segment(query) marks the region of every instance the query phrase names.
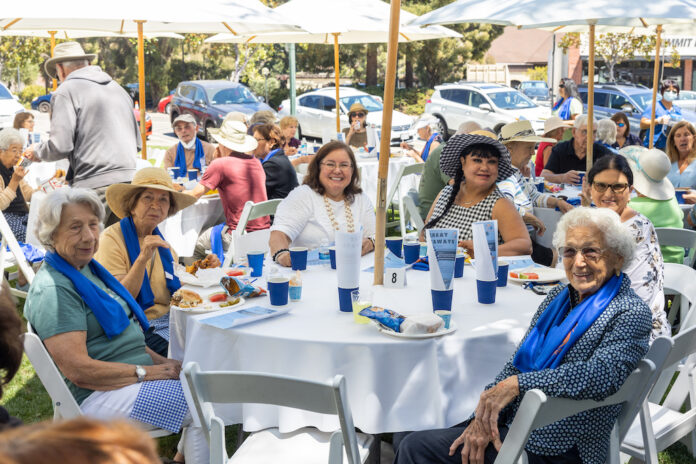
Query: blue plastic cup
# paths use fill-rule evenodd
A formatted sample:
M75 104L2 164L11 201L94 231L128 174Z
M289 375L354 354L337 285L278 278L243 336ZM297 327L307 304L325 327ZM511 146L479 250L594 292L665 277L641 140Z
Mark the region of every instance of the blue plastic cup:
M477 284L478 302L482 304L491 304L495 302L496 291L497 285L497 280L489 281L482 281L477 279Z
M681 190L675 189L675 195L677 200L679 204L683 204L685 203L684 196L687 192L688 194L688 190Z
M538 192L544 193L545 191L545 185L544 178L542 177L537 177L535 181L535 185Z
M179 170L178 168L169 168L168 170L169 174L172 179L177 179Z
M432 299L433 311L451 311L452 302L453 294L453 289L441 291L431 289L431 295Z
M336 250L335 246L330 246L329 249L330 259L330 263L331 269L336 269Z
M444 327L445 329L449 329L450 328L451 318L451 311L441 310L437 310L433 312L443 319L444 323Z
M509 263L505 261L498 261L497 287L505 287L507 284L509 267Z
M584 172L579 172L578 174L579 178L578 185L582 185L584 177L585 177L586 173Z
M189 169L188 172L188 179L191 180L197 180L198 176L198 170L196 169Z
M418 260L420 255L420 251L421 245L417 242L413 243L403 243L403 253L406 264L411 264Z
M248 264L251 269L250 276L254 277L258 277L262 276L264 256L264 251L253 251L247 253Z
M283 306L288 304L289 290L289 279L286 277L274 277L268 280L268 291L271 305L278 306Z
M290 253L291 261L291 268L294 270L299 270L301 271L306 270L307 265L307 261L308 249L305 247L294 247L289 249Z
M427 255L427 242L419 242L420 244L420 251L419 256L422 257L426 257Z
M457 278L462 278L464 273L465 260L465 256L462 254L457 254L455 260L454 277Z
M402 247L403 239L400 237L387 237L385 240L387 248L395 255L400 258L402 257Z
M344 288L338 287L339 303L339 308L341 312L353 313L352 306L352 298L351 293L359 289L358 287L354 288Z

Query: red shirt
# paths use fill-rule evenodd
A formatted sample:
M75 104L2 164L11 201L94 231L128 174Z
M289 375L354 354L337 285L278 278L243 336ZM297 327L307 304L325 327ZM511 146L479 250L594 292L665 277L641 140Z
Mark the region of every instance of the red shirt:
M535 166L535 176L541 176L541 173L544 167L543 150L548 146L554 146L556 143L546 142L540 142L538 147L536 156L534 164Z
M230 228L235 229L247 200L256 203L268 200L265 185L266 176L261 164L253 155L231 154L226 157L213 160L206 170L200 183L209 189L217 189L220 195L227 223ZM270 217L267 216L248 221L246 231L252 231L270 228Z

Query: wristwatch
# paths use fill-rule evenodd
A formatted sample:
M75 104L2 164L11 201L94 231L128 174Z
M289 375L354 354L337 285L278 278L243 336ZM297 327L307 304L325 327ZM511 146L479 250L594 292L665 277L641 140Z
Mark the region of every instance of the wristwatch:
M145 381L146 371L141 365L136 365L135 371L137 378L137 382L139 383Z

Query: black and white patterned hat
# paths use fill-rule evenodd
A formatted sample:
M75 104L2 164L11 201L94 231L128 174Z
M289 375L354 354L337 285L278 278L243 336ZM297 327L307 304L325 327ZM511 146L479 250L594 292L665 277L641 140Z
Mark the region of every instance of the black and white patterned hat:
M510 155L507 149L499 142L487 136L471 134L462 134L451 137L447 142L441 154L440 161L440 168L444 173L453 178L456 176L457 172L461 170L461 157L467 148L476 144L483 144L491 146L500 153L498 169L498 176L496 182L506 179L514 173L514 169L511 165Z

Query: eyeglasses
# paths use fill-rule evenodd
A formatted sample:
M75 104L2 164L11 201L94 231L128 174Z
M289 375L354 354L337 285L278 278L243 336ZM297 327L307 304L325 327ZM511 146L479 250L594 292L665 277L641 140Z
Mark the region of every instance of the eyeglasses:
M624 123L617 123L617 126L620 127L625 127L626 124Z
M357 112L359 113L352 113L352 116L361 117L365 117L365 113L361 112Z
M334 170L338 167L340 170L345 171L350 169L354 166L352 164L347 162L343 162L338 164L332 161L329 161L325 162L319 163L324 166L330 170Z
M254 137L257 142L263 141L267 140L266 139L262 137L260 138Z
M627 189L629 185L626 183L618 183L610 184L599 182L593 182L592 187L600 193L604 192L609 188L616 193L621 193Z
M574 259L577 253L581 253L583 257L587 260L595 261L599 260L602 256L605 250L595 247L585 247L581 249L577 249L572 247L567 246L559 247L559 252L563 259Z

